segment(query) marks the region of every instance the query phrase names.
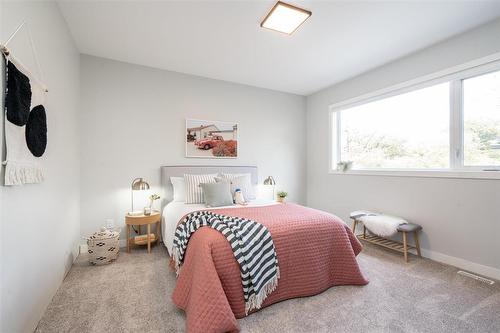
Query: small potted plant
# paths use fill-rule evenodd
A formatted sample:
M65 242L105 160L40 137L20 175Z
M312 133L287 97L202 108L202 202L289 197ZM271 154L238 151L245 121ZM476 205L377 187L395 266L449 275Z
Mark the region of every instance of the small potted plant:
M278 202L282 203L284 202L286 197L287 197L288 193L284 191L279 191L277 194L277 198Z
M340 171L345 172L351 169L352 167L353 162L351 161L339 161L341 162L337 163L337 171Z
M144 210L144 215L151 215L153 209L152 209L154 201L160 199L160 196L156 194L153 194L149 197L150 203L149 207L145 207Z

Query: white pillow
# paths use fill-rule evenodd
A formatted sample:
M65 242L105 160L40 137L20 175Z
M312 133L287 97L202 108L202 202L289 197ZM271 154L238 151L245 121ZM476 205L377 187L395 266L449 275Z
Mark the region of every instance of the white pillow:
M201 183L215 183L215 178L218 174L184 174L185 188L186 189L185 194L185 203L188 204L204 203L204 200L202 188L200 186Z
M234 197L234 189L239 188L242 192L245 200L252 200L256 199L254 188L251 181L251 173L245 174L221 174L222 179L227 179L231 181L231 188Z
M186 199L186 187L184 177L170 177L171 182L173 186L173 201L178 202L184 202Z

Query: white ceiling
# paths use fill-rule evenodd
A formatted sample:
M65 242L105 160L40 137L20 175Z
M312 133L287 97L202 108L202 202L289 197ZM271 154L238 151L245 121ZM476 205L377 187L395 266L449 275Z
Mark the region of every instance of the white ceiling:
M108 1L61 1L59 5L81 53L174 71L299 94L306 95L433 44L500 16L500 1L481 2L477 1L408 1L404 2L360 1L300 1L294 2L313 12L311 17L294 35L290 36L260 28L259 23L275 2L274 1L136 1L128 2Z

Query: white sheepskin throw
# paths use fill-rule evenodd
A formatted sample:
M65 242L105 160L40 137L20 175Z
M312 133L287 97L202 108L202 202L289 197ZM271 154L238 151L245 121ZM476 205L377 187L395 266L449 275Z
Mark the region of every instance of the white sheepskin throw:
M408 223L407 221L401 218L387 215L369 215L360 217L359 219L369 231L380 237L390 237L396 234L398 229L399 225Z

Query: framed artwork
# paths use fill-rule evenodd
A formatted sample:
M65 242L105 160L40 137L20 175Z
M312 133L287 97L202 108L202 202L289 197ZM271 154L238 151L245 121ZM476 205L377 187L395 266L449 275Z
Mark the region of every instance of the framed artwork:
M193 158L237 158L238 154L238 124L234 122L216 121L190 119L186 119L186 130L185 134L186 150L186 157Z

